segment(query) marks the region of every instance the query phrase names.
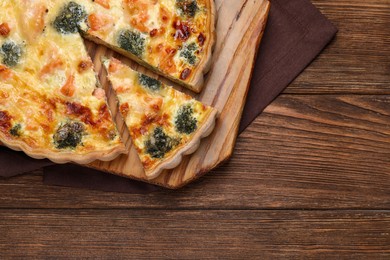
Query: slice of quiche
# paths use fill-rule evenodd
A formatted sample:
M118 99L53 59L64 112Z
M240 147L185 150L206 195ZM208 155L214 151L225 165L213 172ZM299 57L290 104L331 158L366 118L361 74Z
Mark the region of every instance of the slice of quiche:
M62 163L70 161L80 163L88 163L94 160L111 160L120 154L126 152L107 105L104 90L97 87L97 81L92 62L88 56L81 39L77 32L77 26L74 33L60 33L53 25L58 13L54 11L62 8L60 1L18 0L0 1L1 12L0 17L0 141L11 148L22 151L35 158L48 158L55 162Z
M129 130L132 141L138 153L140 159L144 167L146 176L150 179L156 178L160 174L163 169L171 169L177 166L181 161L183 155L190 154L196 151L200 143L200 139L209 135L212 131L214 127L217 114L217 110L211 107L205 105L189 96L170 87L155 79L135 71L123 64L118 60L113 58L102 61L108 73L108 77L117 96L119 104L119 109Z
M69 15L76 17L86 17L86 21L79 24L84 36L96 42L107 46L158 73L196 92L200 92L203 86L203 76L210 68L212 49L215 42L215 9L213 0L94 0L76 0L63 6L63 11L67 14L56 24L61 31L63 25L68 23L61 20ZM77 2L80 9L74 7Z

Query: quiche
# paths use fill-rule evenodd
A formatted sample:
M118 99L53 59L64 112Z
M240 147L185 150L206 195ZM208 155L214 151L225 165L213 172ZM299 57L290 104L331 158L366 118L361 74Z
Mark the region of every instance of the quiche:
M0 5L1 11L0 18L0 141L11 148L23 151L34 158L48 158L55 162L62 163L70 161L78 163L88 163L94 160L111 160L120 154L126 152L107 105L104 89L99 88L92 62L85 49L82 40L77 33L65 33L60 31L52 24L58 17L56 10L61 9L64 1L15 0L1 0Z
M178 91L164 84L158 80L137 72L122 63L118 60L113 58L102 61L108 73L108 78L117 96L119 106L119 110L127 126L134 146L143 165L146 176L150 179L156 178L161 173L163 169L170 169L176 167L180 162L183 155L191 154L198 148L201 138L208 136L214 128L217 112L214 108L205 105L188 95Z
M203 83L203 75L209 67L212 48L214 43L214 3L210 0L6 0L0 0L0 107L0 142L15 150L21 150L35 158L48 158L56 163L73 162L84 164L96 160L111 160L126 151L108 108L105 92L99 85L91 58L87 54L82 37L86 37L115 50L164 76L197 92L201 90ZM148 175L152 178L158 175L161 169L173 167L180 161L181 155L194 151L200 139L211 131L215 117L216 111L158 82L159 89L133 100L145 114L140 124L147 124L139 129L140 135L131 134L141 151L140 155ZM150 104L144 104L144 98L159 94L160 98L153 101L161 100L164 107L150 115ZM154 143L153 136L167 143L165 148L161 148L161 143ZM146 76L141 76L137 89L141 89L142 78L150 82L155 82ZM154 118L155 114L161 114L161 120ZM136 75L129 72L129 80ZM115 86L115 72L112 76ZM156 111L159 104L154 104Z
M213 45L215 41L215 9L213 0L83 0L77 0L81 11L87 19L80 24L80 28L85 37L99 43L107 46L167 78L196 92L200 92L203 86L203 75L209 70ZM63 8L70 10L69 5Z

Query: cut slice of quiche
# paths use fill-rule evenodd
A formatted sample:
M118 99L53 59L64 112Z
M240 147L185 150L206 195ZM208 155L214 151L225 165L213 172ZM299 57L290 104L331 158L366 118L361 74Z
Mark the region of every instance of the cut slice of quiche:
M154 71L196 92L200 92L203 86L203 76L210 68L212 49L215 42L215 9L213 0L102 0L88 1L77 0L76 2L85 10L86 22L81 24L80 27L86 37L98 43L103 44L132 59Z
M97 159L102 160L111 160L120 154L126 152L107 105L104 89L97 88L97 81L92 62L85 49L81 37L76 33L59 33L51 23L58 17L55 11L63 7L60 1L18 0L0 1L1 12L0 17L0 141L11 148L22 151L34 158L48 158L55 162L62 163L70 161L85 164Z
M183 155L190 154L196 151L200 143L200 139L209 135L214 128L217 115L217 110L209 106L207 106L189 96L170 87L155 79L143 74L138 73L122 63L118 60L113 58L102 61L108 73L108 77L117 96L119 104L119 109L129 130L129 132L140 159L144 167L146 176L150 179L156 178L160 174L163 169L171 169L177 166L181 161Z

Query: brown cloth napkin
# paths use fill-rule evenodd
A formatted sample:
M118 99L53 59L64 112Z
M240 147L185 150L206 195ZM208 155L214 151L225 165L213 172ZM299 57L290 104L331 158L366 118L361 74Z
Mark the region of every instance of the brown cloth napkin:
M337 28L324 16L307 0L271 0L271 7L267 25L259 51L254 70L249 91L240 126L240 133L300 74L314 59L333 38L337 32Z
M262 112L264 108L276 98L322 50L336 34L337 30L308 0L271 0L271 7L267 27L260 47L246 104L241 122L240 133ZM67 186L119 192L138 193L147 193L160 189L154 186L142 183L74 165L56 165L46 160L34 160L19 152L15 152L0 146L0 176L8 177L28 172L44 167L44 183L50 185Z

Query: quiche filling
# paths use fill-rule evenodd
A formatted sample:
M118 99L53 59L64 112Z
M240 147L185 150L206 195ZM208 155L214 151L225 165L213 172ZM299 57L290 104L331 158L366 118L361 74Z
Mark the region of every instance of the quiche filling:
M21 150L37 158L47 157L57 162L73 161L85 164L94 158L82 156L95 153L96 159L108 160L125 151L124 147L107 105L105 91L99 88L92 60L87 54L82 37L104 44L165 76L191 89L193 80L204 71L202 65L208 57L213 38L210 32L213 32L212 1L208 0L6 0L0 0L0 104L0 141L14 149ZM207 116L211 109L185 95L167 87L159 81L145 75L135 74L131 77L143 96L122 97L118 91L121 104L120 109L125 118L131 115L132 136L136 145L143 151L143 162L145 167L157 165L156 159L166 158L189 141ZM129 98L137 100L129 104Z
M155 178L159 173L160 166L174 157L179 157L190 149L197 145L200 139L206 135L207 130L212 129L216 115L216 110L197 101L190 96L176 90L164 84L158 80L137 72L126 66L118 60L113 58L106 60L103 63L108 72L108 77L116 93L119 104L119 109L128 128L133 144L144 167L147 176Z
M122 0L90 1L78 1L81 7L74 9L76 14L72 17L78 18L68 23L72 25L78 25L80 30L87 38L101 42L117 50L122 50L122 54L130 57L152 69L156 72L175 81L180 84L193 90L199 92L201 88L198 83L194 83L195 78L206 71L203 67L209 57L211 50L210 46L213 44L214 18L212 14L212 1L208 0ZM85 22L79 24L80 20L86 14Z
M24 151L36 158L46 157L57 162L73 161L82 163L86 163L94 159L108 160L126 151L107 106L105 93L103 89L96 88L98 84L92 62L85 49L84 44L78 33L80 24L86 20L85 8L75 2L57 1L12 0L0 2L1 11L0 16L0 141L15 149Z

